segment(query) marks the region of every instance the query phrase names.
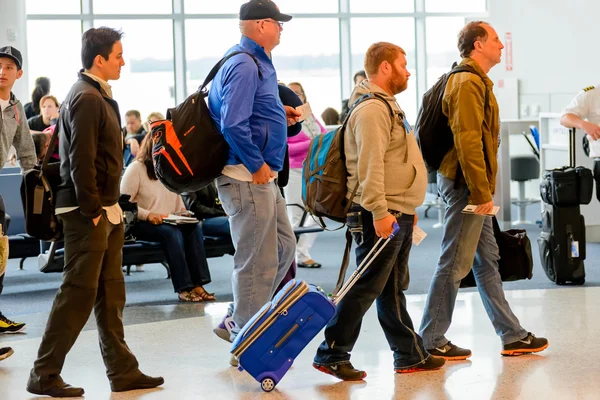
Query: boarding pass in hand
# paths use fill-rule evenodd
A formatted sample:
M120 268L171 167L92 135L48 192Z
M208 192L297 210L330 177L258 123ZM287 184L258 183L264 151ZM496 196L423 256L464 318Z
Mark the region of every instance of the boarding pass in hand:
M425 232L420 228L416 225L413 228L413 235L412 239L415 246L418 246L424 239L427 235L427 233Z
M302 105L295 108L296 110L297 111L301 113L300 118L299 116L298 122L301 122L308 118L312 113L312 111L311 107L309 103L306 103Z

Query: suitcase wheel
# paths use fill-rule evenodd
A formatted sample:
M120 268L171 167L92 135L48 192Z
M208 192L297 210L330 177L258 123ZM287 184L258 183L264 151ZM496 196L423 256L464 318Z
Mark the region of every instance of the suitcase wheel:
M582 279L575 280L571 283L574 285L583 285L585 282L585 278L580 278Z
M266 392L270 392L274 389L276 384L272 378L266 377L268 378L263 378L261 381L261 386L262 390Z

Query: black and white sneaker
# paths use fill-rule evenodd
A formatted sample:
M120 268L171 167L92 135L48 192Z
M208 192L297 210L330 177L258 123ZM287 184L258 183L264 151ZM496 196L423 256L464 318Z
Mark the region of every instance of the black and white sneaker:
M322 372L333 376L339 379L346 381L354 381L363 380L367 375L366 371L359 370L354 368L350 362L345 362L345 363L330 365L324 365L313 363L313 367L318 370Z
M433 349L426 349L430 354L434 356L443 358L448 361L454 361L465 360L470 357L472 354L471 350L461 348L449 342L443 346L438 347Z
M523 354L535 353L540 352L546 349L549 344L547 338L538 338L534 335L532 333L528 333L526 337L515 342L504 345L501 354L504 356L517 356Z

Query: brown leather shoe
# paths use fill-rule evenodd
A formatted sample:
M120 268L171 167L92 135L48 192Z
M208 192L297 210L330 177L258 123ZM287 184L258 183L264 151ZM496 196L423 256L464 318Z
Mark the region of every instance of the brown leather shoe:
M25 389L32 394L40 395L44 395L52 397L80 397L84 395L84 389L80 387L74 387L66 383L59 376L51 382L47 384L42 384L30 378Z
M133 381L128 384L121 386L114 386L111 382L111 388L113 392L121 392L134 390L147 389L151 389L159 386L165 383L163 377L151 377L142 373L137 379Z

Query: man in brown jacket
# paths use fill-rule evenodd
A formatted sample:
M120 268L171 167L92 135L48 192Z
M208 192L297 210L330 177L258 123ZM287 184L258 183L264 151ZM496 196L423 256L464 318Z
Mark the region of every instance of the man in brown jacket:
M453 74L448 80L444 95L442 109L448 119L454 138L454 146L444 157L437 176L438 190L446 205L445 220L440 256L437 268L433 276L421 325L421 334L425 347L430 354L450 360L462 360L471 356L471 351L452 344L445 336L450 324L460 283L473 267L474 276L486 311L503 345L502 355L509 356L542 351L549 345L545 338L538 338L521 327L518 319L513 313L505 297L498 268L499 252L494 236L491 218L485 216L492 211L498 162L497 151L499 144L499 108L492 90L494 84L487 75L491 68L500 62L503 46L495 30L485 22L475 21L466 25L458 35L458 48L463 58L460 65L469 65L476 73L465 72ZM474 215L463 214L462 210L469 204L477 206Z
M65 263L62 284L56 295L39 349L26 388L30 393L55 397L78 397L84 394L83 388L72 386L63 381L60 375L67 355L94 309L101 352L112 391L117 392L153 388L164 383L163 377L150 377L140 372L137 360L125 342L122 316L125 303L125 285L122 269L122 250L124 238L122 211L118 203L120 178L123 166L120 115L117 102L112 98L112 91L108 81L119 79L123 62L122 33L106 27L88 29L82 36L82 62L84 68L62 104L58 128L60 132L61 185L56 196L56 212L63 226Z

